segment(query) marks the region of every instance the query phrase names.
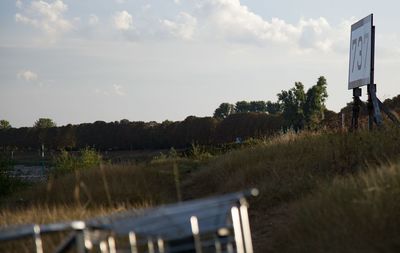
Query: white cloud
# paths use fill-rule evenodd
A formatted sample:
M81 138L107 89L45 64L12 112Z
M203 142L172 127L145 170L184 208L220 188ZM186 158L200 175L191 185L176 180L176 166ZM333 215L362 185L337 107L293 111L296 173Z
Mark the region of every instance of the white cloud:
M215 26L223 36L229 39L240 40L250 40L263 41L268 40L276 42L286 42L291 41L291 38L299 34L299 30L295 26L288 24L283 20L274 17L270 22L266 21L260 16L252 12L245 6L241 4L239 0L208 0L200 7L207 17L207 22L211 23L210 27Z
M22 79L29 82L32 81L37 81L39 77L38 74L30 70L22 70L17 73L17 77L20 79Z
M116 29L121 30L128 30L133 28L133 22L132 15L127 12L125 10L121 12L117 12L114 16L114 25Z
M34 27L40 29L49 35L53 36L60 33L66 32L74 28L70 21L69 21L63 17L63 13L68 10L68 6L60 0L56 0L52 2L49 2L41 0L35 0L27 7L22 9L24 13L17 13L15 16L16 23L17 22L33 26Z
M247 6L241 4L240 0L207 0L198 5L198 11L203 18L205 29L201 29L208 31L209 36L235 42L264 44L273 43L284 45L301 50L315 50L328 51L334 49L339 42L342 43L347 33L347 27L341 26L335 28L330 25L326 19L322 17L315 19L302 19L296 24L291 24L279 18L274 18L267 20L251 11Z
M197 19L189 14L184 12L181 12L176 19L176 21L167 20L167 19L161 21L163 25L167 30L169 33L176 37L181 38L185 40L192 40L196 29L197 21Z
M127 94L123 91L123 87L121 85L113 84L113 90L114 94L115 94L119 96L124 96Z
M20 9L22 8L23 4L21 0L16 0L16 7Z
M115 0L116 3L121 4L125 3L127 1L125 0Z
M98 24L99 23L99 19L98 16L94 15L96 14L91 14L89 17L89 22L88 20L89 25L94 26Z

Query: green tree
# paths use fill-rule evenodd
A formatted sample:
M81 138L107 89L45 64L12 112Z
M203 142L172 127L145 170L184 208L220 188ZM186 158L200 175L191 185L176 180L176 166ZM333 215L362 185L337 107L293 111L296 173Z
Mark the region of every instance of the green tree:
M324 116L324 111L326 110L325 101L328 96L327 89L327 82L325 77L322 76L318 78L317 84L312 87L307 91L306 96L306 101L304 106L305 120L308 128L313 129L317 129Z
M245 101L238 101L235 105L235 112L238 113L244 113L249 112L251 111L251 107L249 102Z
M251 101L250 104L250 112L266 112L267 109L265 101Z
M266 104L266 111L270 114L277 114L281 112L282 112L282 107L280 103L279 102L275 102L267 101Z
M304 106L306 99L306 95L304 89L304 85L300 82L295 82L295 87L287 91L282 90L282 93L277 94L279 103L282 104L283 116L286 122L289 126L294 128L294 130L298 130L303 129L305 120L304 113Z
M10 123L6 120L0 120L0 129L10 129L11 127Z
M215 118L219 118L223 119L232 114L235 112L235 106L232 104L227 103L223 103L215 110L214 115Z
M34 123L34 127L37 128L42 129L47 128L56 127L56 124L52 119L48 118L40 118Z

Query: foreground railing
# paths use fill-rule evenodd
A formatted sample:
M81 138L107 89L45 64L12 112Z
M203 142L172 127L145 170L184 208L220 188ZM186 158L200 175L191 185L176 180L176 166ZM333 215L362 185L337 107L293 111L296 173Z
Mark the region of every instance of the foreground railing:
M43 225L26 225L8 228L0 230L0 243L25 238L33 238L35 253L43 253L42 236L46 234L65 232L69 232L53 252L62 253L72 251L79 253L93 252L110 253L124 252L139 253L143 252L150 253L183 253L189 252L204 253L213 252L220 253L224 252L233 253L252 253L253 249L248 214L248 203L246 198L258 195L256 188L252 190L215 197L190 201L148 209L136 210L84 221L76 221Z

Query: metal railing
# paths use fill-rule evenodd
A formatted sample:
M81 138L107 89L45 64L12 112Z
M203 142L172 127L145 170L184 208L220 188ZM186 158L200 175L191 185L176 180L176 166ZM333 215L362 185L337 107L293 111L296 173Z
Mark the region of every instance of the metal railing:
M77 253L99 252L106 253L128 252L133 253L182 253L187 252L206 253L210 252L223 253L253 253L253 249L248 212L248 205L247 198L258 195L258 190L252 190L215 197L178 203L154 208L131 211L83 221L76 221L43 225L35 224L11 227L0 230L0 243L25 238L32 238L36 253L43 253L42 236L46 234L65 232L69 232L53 252L58 253L64 253L74 248Z

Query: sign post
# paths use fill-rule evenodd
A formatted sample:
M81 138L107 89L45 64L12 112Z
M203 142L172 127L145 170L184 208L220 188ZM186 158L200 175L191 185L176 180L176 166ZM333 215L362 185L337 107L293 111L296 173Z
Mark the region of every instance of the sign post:
M376 96L376 86L374 83L374 65L375 43L375 28L373 24L373 13L355 23L351 27L350 51L349 64L349 72L348 89L353 89L353 112L351 129L355 131L358 127L358 120L361 102L360 98L361 96L361 87L367 85L368 95L369 128L371 131L374 121L379 127L382 123L382 120L378 100Z
M381 101L377 98L376 93L377 88L374 82L375 47L375 27L373 24L373 14L370 15L360 20L351 26L350 52L349 65L349 69L348 90L353 89L353 106L351 126L351 130L358 130L358 119L360 112L360 108L362 103L360 99L362 91L360 87L367 85L368 101L368 113L369 117L368 124L370 130L372 130L374 121L377 126L382 125L381 109L386 113L389 119L390 119L400 127L400 122L395 115L388 110Z

